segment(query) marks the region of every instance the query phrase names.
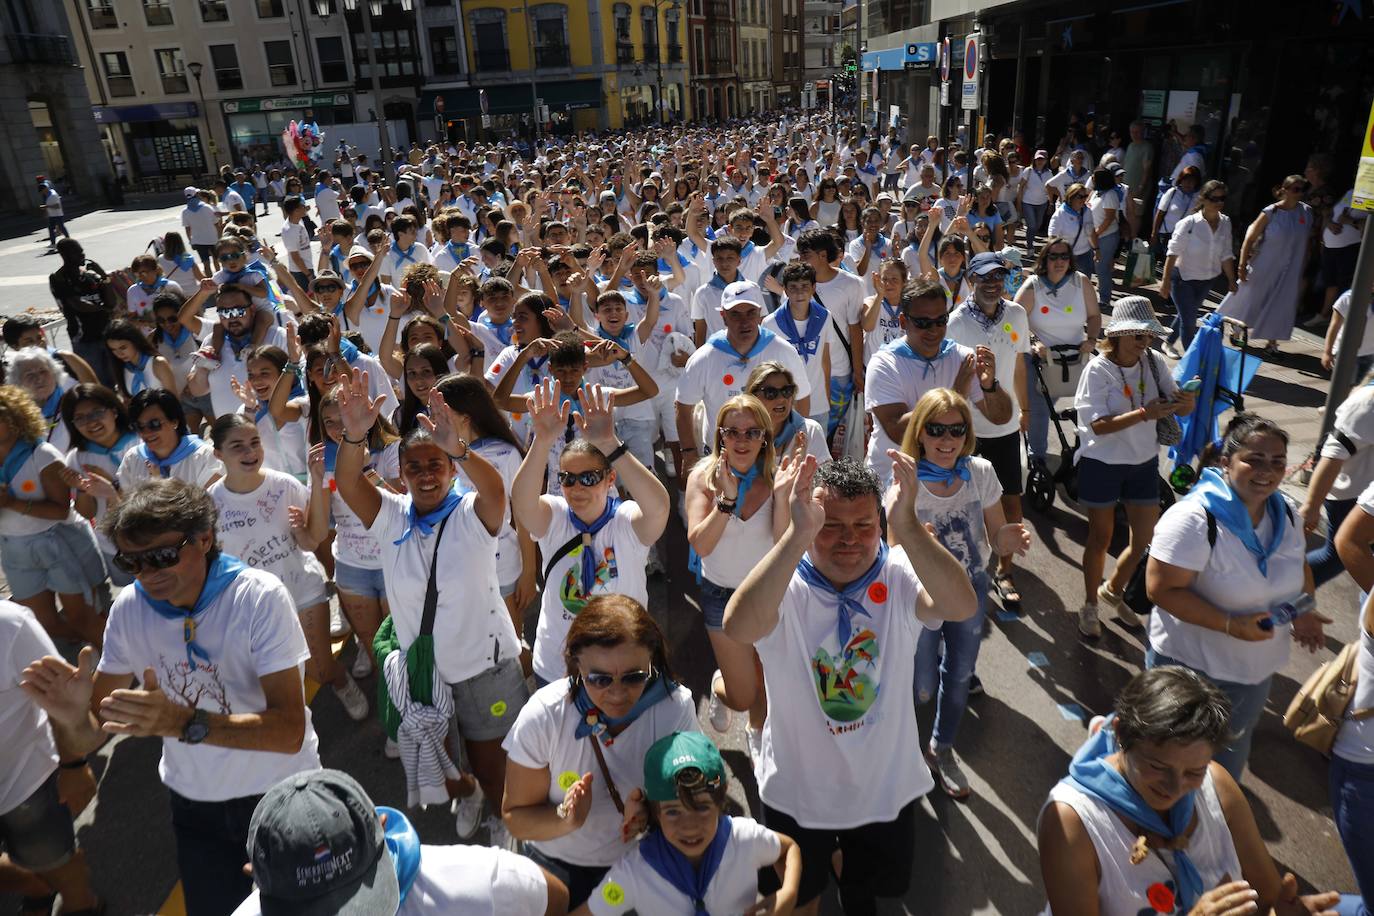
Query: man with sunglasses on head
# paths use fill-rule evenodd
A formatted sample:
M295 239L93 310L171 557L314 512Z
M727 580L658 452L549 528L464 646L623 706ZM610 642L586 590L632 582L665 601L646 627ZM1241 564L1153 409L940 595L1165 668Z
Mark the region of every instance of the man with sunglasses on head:
M255 300L247 290L237 285L225 285L217 288L213 279L204 279L196 293L182 307L177 321L195 336L203 340L212 332L217 322L223 328L223 341L217 361L203 359L195 371L203 372L208 379L211 402L215 416L236 412L243 402L233 389L234 378L244 384L248 378L246 362L249 352L259 345L272 345L287 351L287 331L282 321L269 323L260 342L254 342ZM202 316L202 309L212 293L215 293L216 322L209 321Z
M24 670L24 688L47 713L64 746L81 755L96 750L110 734L162 738L161 778L169 789L178 865L188 916L221 916L232 912L253 887L243 871L250 819L261 795L282 779L319 768L317 741L305 701L302 664L309 655L293 602L280 580L219 552L215 540L216 508L205 491L182 480L151 480L131 490L106 516L103 529L117 547L114 563L137 579L135 587L124 590L112 606L99 665L91 648L83 649L77 666L49 655Z
M950 388L967 397L971 404L992 424L1006 424L1012 419L1012 398L998 380L996 354L987 346L968 347L946 337L948 317L943 287L938 281L914 280L904 286L900 299L900 322L906 336L883 346L868 363L866 378L867 409L875 422L867 453L867 464L882 480L885 486L891 483L891 462L885 457L888 450L899 447L915 404L926 392L936 388Z

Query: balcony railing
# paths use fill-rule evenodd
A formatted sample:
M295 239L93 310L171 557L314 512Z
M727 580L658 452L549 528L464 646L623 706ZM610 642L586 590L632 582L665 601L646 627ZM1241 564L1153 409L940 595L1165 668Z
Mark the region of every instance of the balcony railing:
M110 6L89 8L87 13L93 30L118 28L118 20L114 11Z
M507 49L501 48L499 49L478 49L475 54L476 68L479 73L509 71L510 69L509 55Z
M547 46L545 47L536 47L535 52L536 67L541 68L567 68L570 64L569 49L565 46Z
M655 62L659 60L659 45L656 43L645 43L644 48L643 59L647 62Z
M111 76L107 78L107 83L109 90L109 94L113 97L129 97L137 95L134 82L131 76Z
M633 45L628 42L618 42L616 46L616 64L630 64L634 63Z
M681 63L683 60L683 47L679 44L668 44L668 63Z
M12 33L5 36L12 62L63 65L76 65L76 59L70 42L65 36L27 33Z
M185 74L163 74L161 77L161 82L164 94L176 94L189 92L189 86Z

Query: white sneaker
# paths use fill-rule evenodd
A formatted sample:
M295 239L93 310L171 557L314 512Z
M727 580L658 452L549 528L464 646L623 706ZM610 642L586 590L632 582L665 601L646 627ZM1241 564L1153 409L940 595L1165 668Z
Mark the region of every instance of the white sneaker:
M468 840L474 835L480 825L484 799L480 784L477 784L472 794L465 797L454 799L451 804L451 813L455 815L455 824L457 835L460 840Z
M341 688L335 686L334 691L349 717L355 721L361 721L368 717L369 711L368 698L352 678L346 675L346 684Z
M961 799L968 797L971 792L971 788L952 747L941 749L928 749L925 756L932 773L942 790L952 798Z
M1107 583L1103 582L1097 591L1098 604L1105 604L1112 609L1116 618L1122 625L1132 629L1138 629L1142 626L1138 616L1124 601L1123 596L1112 593L1108 588Z
M400 750L398 745L392 738L387 738L384 744L384 756L388 759L400 759Z
M520 842L511 835L500 818L494 815L488 817L485 822L489 836L488 846L519 854L521 846Z
M762 759L762 728L756 728L751 725L746 725L746 746L752 764L756 767Z
M351 666L351 675L355 678L364 678L369 676L373 673L374 667L370 654L361 646L359 646L356 655L355 659Z
M1083 636L1089 638L1098 638L1101 634L1101 626L1099 618L1099 610L1097 605L1085 603L1079 613L1078 629Z
M330 635L332 640L339 640L353 632L351 626L342 613L340 604L336 602L330 602Z
M677 473L671 450L665 449L661 454L663 460L665 476L669 479L676 479Z
M722 676L718 669L712 674L708 706L708 719L713 729L718 733L724 734L729 731L732 718L732 710L724 704L716 694L713 688L716 680Z

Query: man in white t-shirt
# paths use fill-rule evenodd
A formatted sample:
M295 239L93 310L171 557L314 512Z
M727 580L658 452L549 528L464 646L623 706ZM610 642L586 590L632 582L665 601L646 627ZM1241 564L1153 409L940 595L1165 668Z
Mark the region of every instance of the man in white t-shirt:
M829 230L816 228L804 231L797 237L797 257L814 269L816 274L815 299L830 312L837 345L831 348L829 391L825 393L829 403L828 435L833 435L855 394L864 390L863 331L861 323L865 296L865 281L859 276L837 267L842 251L838 240ZM818 400L823 393L817 392L815 396ZM819 413L818 403L814 412Z
M414 916L421 914L457 913L488 916L539 916L567 912L568 892L564 884L527 858L501 849L471 845L422 846L415 830L402 813L392 810L381 811L352 776L337 770L324 769L284 780L269 791L254 811L248 834L254 892L234 911L233 916L288 912L298 916L333 916L338 913Z
M879 480L855 459L844 457L819 467L807 456L791 496L791 522L786 532L731 597L724 612L725 634L742 645L754 645L762 662L769 707L757 772L765 825L794 839L802 850L803 870L796 912L813 915L832 871L831 856L837 849L844 856L838 891L845 912L874 912L875 898L905 895L911 871L918 800L934 786L929 769L914 751L920 742L910 690L915 674L914 652L922 629L971 618L978 603L964 568L915 518L916 459L894 451L895 498L888 516L891 551L882 538Z
M200 257L204 272L210 273L214 259L214 249L219 237L219 217L214 208L200 199L201 190L190 185L183 190L186 204L180 215L180 222L187 235L187 242Z
M319 173L319 180L315 190L315 203L321 223L325 223L342 218L339 205L339 191L335 188L332 175L326 170Z
M796 350L783 339L760 327L764 311L763 293L756 283L741 280L727 285L722 294L720 309L727 329L712 335L690 358L678 383L676 399L676 420L679 441L685 464L694 463L699 453L714 451L716 414L726 400L741 393L751 371L762 362L772 360L782 363L791 373L798 387L794 407L803 416L808 416L809 390L805 366ZM693 417L695 406L702 403L705 413L706 438L698 449L698 432ZM685 487L686 477L681 477L680 484Z
M1206 135L1204 127L1200 124L1193 124L1182 136L1183 151L1177 164L1171 173L1169 181L1171 185L1177 185L1179 177L1185 169L1191 167L1196 169L1201 177L1205 178L1206 173L1205 144Z
M241 195L234 190L221 178L215 182L214 189L220 200L218 210L222 213L247 212L247 208Z
M137 587L125 589L112 606L98 667L92 648L83 649L78 667L50 655L26 672L26 690L45 710L74 753L91 753L112 734L162 738L161 776L171 795L172 825L188 914L225 914L247 896L252 884L242 871L250 815L263 793L283 779L319 768L316 739L304 693L303 664L309 655L292 597L278 578L220 553L215 542L215 506L205 490L177 479L150 480L130 491L104 518L104 530L118 549L117 562L137 577Z
M43 176L38 176L38 191L41 202L41 208L46 216L49 235L49 250L55 250L58 232L64 237L71 237L65 225L64 212L61 197L55 189Z

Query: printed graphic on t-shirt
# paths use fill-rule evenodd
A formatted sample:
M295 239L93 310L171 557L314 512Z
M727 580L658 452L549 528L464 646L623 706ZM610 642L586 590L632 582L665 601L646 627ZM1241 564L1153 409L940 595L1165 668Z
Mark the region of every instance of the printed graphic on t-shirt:
M233 711L227 697L227 689L220 678L218 666L212 663L198 662L193 666L187 659L181 658L173 662L159 653L159 673L160 685L164 693L175 702L194 709L202 706L201 700L209 700L204 706L207 711L223 715L230 715ZM193 622L186 626L194 626Z
M558 594L565 610L565 619L570 620L585 608L591 596L582 590L581 573L581 558L583 550L590 549L585 545L579 545L568 554L571 563L566 572ZM613 579L618 578L618 572L614 548L609 546L604 548L603 555L597 562L595 574L595 586L604 586Z
M1177 902L1175 885L1173 880L1153 884L1147 889L1146 893L1149 904L1138 911L1137 916L1158 916L1158 914L1170 914L1176 912Z
M854 633L842 649L838 648L837 638L832 635L817 650L812 659L812 666L821 711L832 721L840 723L857 723L872 706L879 693L878 666L879 649L875 632L865 628ZM856 724L845 731L860 727Z

